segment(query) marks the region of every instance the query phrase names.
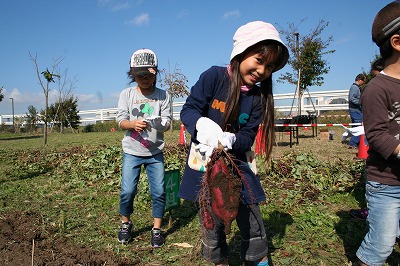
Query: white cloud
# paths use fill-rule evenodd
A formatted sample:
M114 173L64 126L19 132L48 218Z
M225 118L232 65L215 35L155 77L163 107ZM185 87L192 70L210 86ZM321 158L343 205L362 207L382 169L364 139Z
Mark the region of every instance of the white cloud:
M117 99L118 101L120 94L120 92L113 92L115 93L110 93L110 97L113 99Z
M33 106L39 111L44 109L45 101L45 97L43 91L39 90L35 92L23 91L16 88L8 91L4 88L4 98L2 102L0 102L0 115L5 114L11 114L12 112L11 103L13 102L8 98L13 98L14 106L15 110L15 114L25 114L29 106ZM118 100L120 92L116 92L106 95L102 95L100 91L96 92L98 93L88 94L74 93L73 96L78 98L78 110L89 110L103 108L111 108L116 107ZM56 102L58 95L58 90L49 90L49 105L53 104Z
M32 105L39 111L44 109L45 101L45 97L43 91L30 92L26 91L21 91L15 88L10 91L4 91L4 98L0 105L0 114L11 114L11 100L8 99L13 97L14 106L16 114L23 114L27 112L27 108ZM80 94L74 93L73 96L78 98L78 109L83 110L88 108L93 109L97 109L99 105L104 101L98 94ZM49 105L54 104L58 97L58 90L49 90ZM109 100L117 102L120 93L115 93L117 94L109 96ZM104 103L107 104L112 104L110 103Z
M108 95L104 98L104 100L102 95L100 96L101 93L99 91L95 94L80 94L76 95L78 98L78 109L81 111L92 110L112 108L117 107L118 98L120 93L112 93Z
M339 37L336 41L335 39L335 44L339 45L347 43L353 40L353 35L351 34L347 34L347 35Z
M130 20L125 22L124 24L129 25L140 26L144 25L148 25L150 21L150 17L148 13L144 13L140 15L139 15L134 18Z
M99 0L97 1L98 5L103 6L104 6L112 2L112 0Z
M99 103L97 104L105 103L110 101L115 102L118 100L120 92L112 93L104 97L100 91L97 91L96 94L77 94L76 96L78 99L78 104L89 103Z
M233 17L240 17L241 13L240 15L240 11L236 10L233 11L225 12L223 16L223 20L224 18L225 20Z
M121 10L125 10L131 7L131 3L129 1L111 0L97 0L97 4L102 7L107 9L112 12L116 12Z
M26 92L22 92L18 89L14 87L8 96L8 98L12 98L14 99L14 103L24 105L34 105L34 106L38 104L40 105L44 104L44 100L45 98L44 93L39 91L34 93ZM49 100L52 96L52 91L49 91Z
M27 108L32 105L39 111L44 108L45 102L45 97L43 91L32 92L22 91L21 92L18 88L14 88L10 91L4 90L4 98L0 105L0 114L9 114L13 111L8 107L11 106L11 102L10 98L13 98L14 108L16 114L23 114L27 112ZM50 89L49 94L49 105L55 101L57 92Z
M77 95L78 99L78 103L98 103L99 101L98 97L94 94L79 94Z
M124 10L128 9L131 5L127 2L123 3L117 3L111 7L111 11L115 12L117 11Z

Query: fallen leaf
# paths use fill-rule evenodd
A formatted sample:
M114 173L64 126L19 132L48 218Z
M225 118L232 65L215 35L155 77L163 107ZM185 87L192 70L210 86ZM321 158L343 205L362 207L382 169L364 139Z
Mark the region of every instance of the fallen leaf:
M185 248L192 248L193 246L187 243L175 243L172 245Z

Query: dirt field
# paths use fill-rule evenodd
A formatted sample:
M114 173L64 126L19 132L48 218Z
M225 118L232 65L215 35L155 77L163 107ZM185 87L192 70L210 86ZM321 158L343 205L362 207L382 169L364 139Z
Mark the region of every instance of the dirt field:
M75 265L119 265L124 266L133 265L137 265L136 263L103 251L101 252L73 245L62 239L53 239L48 235L49 233L42 225L41 219L39 215L31 213L10 213L4 217L0 217L0 254L1 260L4 266L31 265Z
M141 265L140 262L118 256L110 252L93 250L83 246L77 246L68 241L66 238L55 238L55 232L51 232L51 229L45 227L41 216L36 213L17 212L15 213L8 213L0 217L0 256L2 265L75 265ZM319 155L320 159L328 161L334 161L340 159L349 160L356 159L357 155L357 150L349 150L347 146L340 141L342 130L337 130L334 140L322 140L318 136L312 137L310 131L301 130L300 135L299 144L294 144L291 148L289 144L289 136L284 133L277 133L277 145L274 149L273 156L278 156L287 151L292 150L303 152L313 152Z

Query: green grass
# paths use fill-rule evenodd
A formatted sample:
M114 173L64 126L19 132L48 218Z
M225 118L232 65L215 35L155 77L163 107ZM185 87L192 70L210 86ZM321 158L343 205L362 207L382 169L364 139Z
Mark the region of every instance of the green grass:
M135 231L135 239L130 245L122 245L115 241L120 219L118 215L121 162L121 146L122 132L99 132L95 133L60 134L54 133L48 135L48 145L44 148L42 135L14 134L0 134L0 216L17 211L40 214L43 226L49 237L64 237L73 243L80 244L98 250L106 250L146 265L154 263L161 265L211 265L199 257L199 224L195 208L191 202L181 202L179 209L172 212L172 224L168 222L170 213L165 214L163 229L167 235L166 244L162 249L153 250L149 244L149 233L152 223L149 189L144 172L139 185L139 193L135 202L135 212L133 216ZM267 200L261 207L269 241L270 258L274 265L346 265L355 260L355 253L367 229L366 224L351 218L347 211L364 205L363 177L356 179L355 174L363 172L363 162L354 160L354 151L349 150L340 142L338 130L333 141L322 140L310 136L310 131L301 131L300 144L289 148L286 134L274 149L272 167L265 167L258 161L260 177L267 193ZM167 169L182 169L186 154L178 144L179 131L165 133L167 144L165 152ZM231 248L230 265L239 265L240 236L235 222L228 240ZM394 265L400 260L397 248L388 261L388 265ZM175 244L189 243L193 248L184 248Z

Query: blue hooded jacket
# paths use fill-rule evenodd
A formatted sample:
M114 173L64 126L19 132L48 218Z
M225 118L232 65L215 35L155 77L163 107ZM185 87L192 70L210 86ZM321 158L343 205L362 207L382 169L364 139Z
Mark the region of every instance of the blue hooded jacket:
M241 94L239 102L240 106L240 111L237 123L233 126L235 129L236 140L230 152L235 157L235 161L242 173L246 181L247 185L242 182L242 201L247 204L256 203L265 201L266 197L258 176L251 170L247 161L245 153L251 150L260 125L262 121L262 111L260 89L255 85L250 91ZM228 95L230 79L226 67L214 66L202 73L196 84L192 87L191 92L182 108L180 115L183 124L191 136L191 141L197 143L196 138L196 122L201 117L207 117L220 125L225 107ZM199 192L201 188L201 183L204 172L197 171L190 168L187 161L179 190L179 197L185 199L195 201L198 199ZM248 190L248 185L251 191Z

